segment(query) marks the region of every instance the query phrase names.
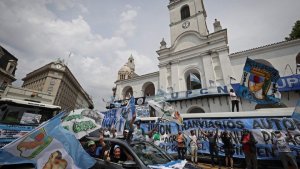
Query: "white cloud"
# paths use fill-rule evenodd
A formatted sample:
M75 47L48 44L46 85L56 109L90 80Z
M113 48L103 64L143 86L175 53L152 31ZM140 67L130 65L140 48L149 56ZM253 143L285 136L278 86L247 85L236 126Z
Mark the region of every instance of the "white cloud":
M1 45L12 50L11 53L16 53L19 60L17 75L18 79L24 78L26 74L58 58L62 58L67 60L70 69L84 89L95 99L96 107L103 107L103 103L97 101L102 98L109 98L112 93L111 89L116 78L118 71L114 69L120 65L111 66L117 61L122 61L121 56L116 55L114 51L122 51L126 47L126 43L122 37L116 36L104 38L102 35L93 33L89 25L82 15L68 21L63 20L57 17L54 13L47 9L46 3L37 3L33 4L29 3L19 4L19 1L13 1L11 2L0 2L0 9L1 13L0 18L1 25L3 24L0 29ZM122 15L123 21L130 21L137 15L131 11L127 11ZM72 54L69 60L67 58L70 51Z
M120 18L120 26L119 30L117 30L116 34L120 36L131 37L133 35L136 28L135 23L134 25L134 20L137 16L137 11L133 9L132 8L132 7L127 6L128 9L125 11L121 13Z

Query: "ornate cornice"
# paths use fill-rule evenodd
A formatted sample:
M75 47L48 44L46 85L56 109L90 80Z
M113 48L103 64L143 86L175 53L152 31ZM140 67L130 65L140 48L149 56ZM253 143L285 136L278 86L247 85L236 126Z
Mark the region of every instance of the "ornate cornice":
M178 3L182 2L187 1L189 0L170 0L170 2L168 6L169 9L173 9L175 5L176 6Z
M174 57L179 55L185 53L202 49L210 45L211 45L226 41L225 42L227 43L227 36L212 40L208 40L214 38L223 34L223 35L227 35L227 33L226 28L225 30L219 31L219 32L208 35L209 38L208 39L205 43L195 46L181 50L176 52L171 52L174 51L175 45L174 45L169 48L164 49L162 50L158 50L157 52L159 56L158 59L160 61L166 59L174 59ZM209 49L201 53L209 52L207 51L211 50L214 50L219 51L228 50L228 46L220 46L220 47Z
M159 76L159 72L157 71L155 72L146 74L138 76L136 76L130 79L120 80L115 81L115 84L119 84L128 83L139 80L142 80L150 78L157 77Z
M300 45L300 39L296 39L296 40L287 41L283 41L275 43L262 46L246 50L238 52L233 53L228 56L231 58L237 57L239 56L253 54L255 52L261 52L267 50L278 49L290 46L299 45Z

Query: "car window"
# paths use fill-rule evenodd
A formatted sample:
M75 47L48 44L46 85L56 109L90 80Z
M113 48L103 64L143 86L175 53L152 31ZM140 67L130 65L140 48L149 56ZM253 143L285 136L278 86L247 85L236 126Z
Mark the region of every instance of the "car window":
M167 163L171 161L169 157L165 155L165 153L153 145L149 143L145 142L141 143L136 143L132 145L131 145L134 151L143 163L148 166L148 165L152 165L163 164Z
M112 163L122 164L124 162L129 160L134 161L133 155L128 151L126 147L125 147L120 144L119 144L112 142L107 141L106 144L107 145L108 145L106 149L107 153L109 153L110 160L108 160Z

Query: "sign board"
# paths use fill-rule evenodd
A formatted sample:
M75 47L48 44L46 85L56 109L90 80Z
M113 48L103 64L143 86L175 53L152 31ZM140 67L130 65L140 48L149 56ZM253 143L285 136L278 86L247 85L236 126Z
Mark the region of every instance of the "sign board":
M259 159L269 160L273 160L278 158L278 154L272 150L272 140L274 137L274 131L279 130L286 134L286 128L290 129L291 133L293 137L293 141L289 143L292 150L295 156L299 159L300 149L299 147L300 143L300 121L290 118L275 118L244 118L236 119L185 119L182 126L177 125L174 123L163 123L159 124L158 128L161 138L159 146L163 149L170 153L177 153L177 146L176 137L178 133L178 130L182 130L185 135L186 143L189 143L190 140L188 136L190 135L190 130L195 130L198 140L198 153L209 154L209 148L208 139L200 132L201 128L204 132L211 131L216 131L217 127L219 130L219 134L224 131L228 131L232 138L232 141L235 146L235 150L234 157L240 158L244 158L242 147L240 143L242 130L245 128L249 129L253 134L258 143L256 144L257 150L257 155ZM141 127L147 132L153 129L155 125L154 123L142 123ZM221 139L218 139L218 146L220 155L224 156L224 151L222 145Z

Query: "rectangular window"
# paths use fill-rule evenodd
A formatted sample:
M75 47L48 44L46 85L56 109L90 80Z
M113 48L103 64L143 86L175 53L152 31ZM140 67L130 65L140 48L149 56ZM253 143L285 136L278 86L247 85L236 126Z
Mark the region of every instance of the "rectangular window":
M50 82L50 85L55 85L55 79L52 78Z

